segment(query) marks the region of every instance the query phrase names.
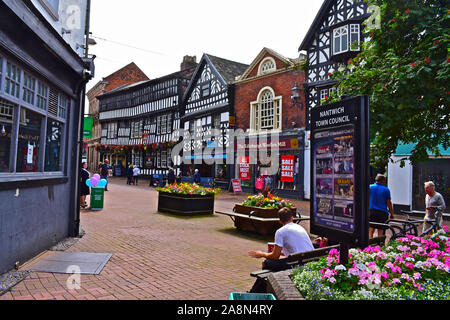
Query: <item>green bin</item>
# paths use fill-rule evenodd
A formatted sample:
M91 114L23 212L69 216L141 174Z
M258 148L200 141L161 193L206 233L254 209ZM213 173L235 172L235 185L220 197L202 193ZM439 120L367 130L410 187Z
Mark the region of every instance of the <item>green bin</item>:
M96 187L91 187L90 200L91 211L92 210L102 210L104 205L104 188Z
M229 296L229 300L276 300L275 296L272 294L251 293L233 292L231 292Z

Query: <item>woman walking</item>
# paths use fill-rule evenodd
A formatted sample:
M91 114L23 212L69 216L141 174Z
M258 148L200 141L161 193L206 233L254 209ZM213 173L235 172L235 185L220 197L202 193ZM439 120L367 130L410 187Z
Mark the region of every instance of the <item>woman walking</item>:
M90 194L90 188L86 185L86 181L90 178L90 174L88 170L87 169L87 162L83 162L80 174L80 207L84 209L87 207L86 198L86 196Z

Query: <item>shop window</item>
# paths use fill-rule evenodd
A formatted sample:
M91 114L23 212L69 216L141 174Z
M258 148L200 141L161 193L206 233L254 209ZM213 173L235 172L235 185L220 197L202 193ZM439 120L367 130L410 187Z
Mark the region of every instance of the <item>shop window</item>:
M37 107L44 110L47 110L48 98L49 92L49 88L44 84L40 81L38 81L37 91L36 104Z
M66 117L66 111L68 110L69 102L68 98L64 95L60 94L59 96L58 109L58 116L61 118L65 119Z
M47 134L46 138L45 159L45 166L44 170L47 172L53 172L62 171L62 146L63 128L64 128L62 123L49 119L47 121Z
M39 114L26 109L21 109L20 115L18 141L16 170L18 172L37 172L41 170L40 165L41 131L43 116Z
M288 190L296 190L299 182L299 160L298 155L291 151L281 151L279 157L279 165L277 174L275 178L275 186L277 189Z

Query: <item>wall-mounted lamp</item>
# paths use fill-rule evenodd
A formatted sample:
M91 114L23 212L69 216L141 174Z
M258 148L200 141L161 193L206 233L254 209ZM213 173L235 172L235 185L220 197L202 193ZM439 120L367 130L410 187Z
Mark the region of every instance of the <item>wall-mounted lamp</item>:
M299 105L301 110L302 108L303 110L303 104L301 100L301 94L303 90L301 89L299 84L298 83L294 83L294 85L292 89L291 88L292 94L291 98L292 104L292 106Z

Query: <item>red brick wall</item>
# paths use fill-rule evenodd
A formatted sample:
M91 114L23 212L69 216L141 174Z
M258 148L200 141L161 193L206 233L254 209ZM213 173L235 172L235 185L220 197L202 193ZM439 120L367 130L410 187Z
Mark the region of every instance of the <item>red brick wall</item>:
M256 101L259 93L261 89L267 86L273 88L276 97L282 96L282 130L288 129L292 128L292 122L296 122L296 127L305 127L305 107L302 111L297 103L294 107L291 100L292 90L294 83L303 83L305 80L304 72L292 70L260 78L241 83L236 84L235 89L235 103L236 127L245 130L250 127L250 103ZM304 107L305 105L305 100L304 93L302 93L301 99Z
M284 63L280 60L272 55L268 53L266 53L260 60L260 61L249 74L248 77L254 77L257 75L260 64L265 58L270 57L274 59L275 60L276 66L277 69L281 69L286 67Z
M105 88L105 92L107 92L123 85L135 83L141 81L150 80L135 63L132 63L115 72L109 76L103 79L108 82Z

